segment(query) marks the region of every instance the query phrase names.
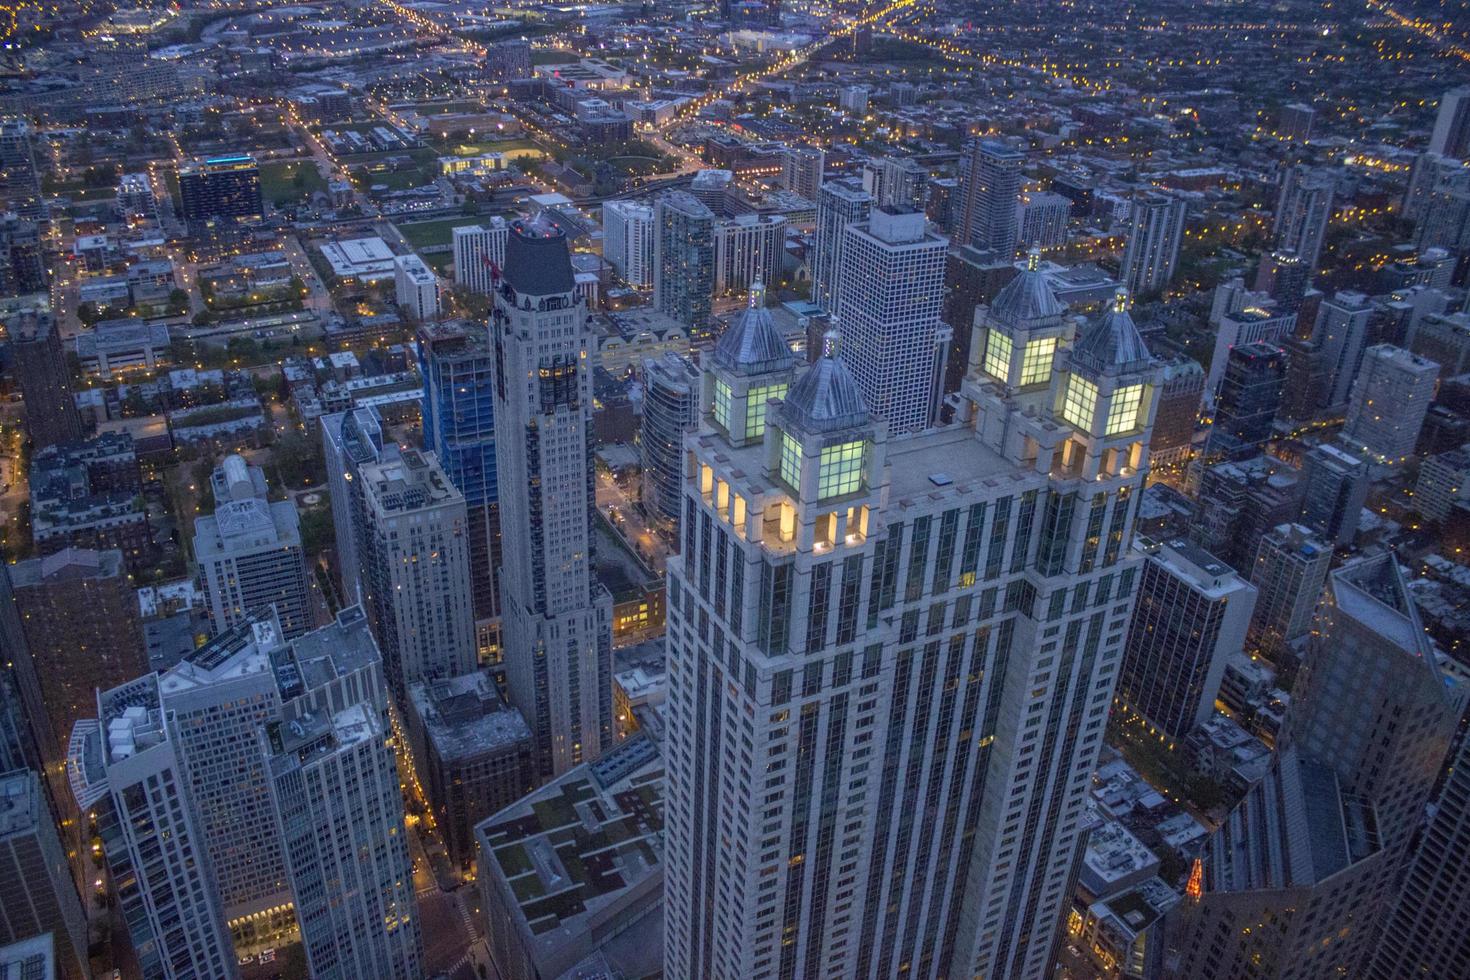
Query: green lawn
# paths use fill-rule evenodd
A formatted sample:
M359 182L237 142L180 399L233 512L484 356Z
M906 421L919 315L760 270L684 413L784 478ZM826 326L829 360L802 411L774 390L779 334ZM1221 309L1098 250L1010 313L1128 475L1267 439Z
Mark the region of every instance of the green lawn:
M322 178L313 162L309 160L294 161L272 161L260 165L260 178L263 197L277 207L307 199L313 192L326 190L326 181Z
M569 63L580 61L580 56L575 53L552 49L534 49L531 55L532 65Z
M453 260L453 252L443 252L422 256L423 261L440 276L447 276L449 267Z
M409 223L394 223L398 230L414 248L449 244L452 240L452 229L461 226L478 224L480 220L472 217L456 217Z
M380 184L390 190L404 190L422 186L431 182L433 178L417 167L402 171L378 173L366 173L363 182L364 186L370 188Z

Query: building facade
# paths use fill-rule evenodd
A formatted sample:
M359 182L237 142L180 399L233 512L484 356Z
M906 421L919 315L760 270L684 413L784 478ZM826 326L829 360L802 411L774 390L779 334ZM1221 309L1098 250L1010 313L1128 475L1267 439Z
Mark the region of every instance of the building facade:
M644 290L653 286L656 253L655 238L654 208L642 203L626 201L608 201L603 205L604 257L630 286Z
M843 252L846 229L849 225L867 221L874 204L872 197L856 179L839 178L824 183L817 194L817 219L811 265L811 300L830 315L837 315L840 262Z
M49 313L13 318L8 324L9 352L24 401L26 431L36 448L77 441L82 438L82 423L71 386L69 371L54 318Z
M715 290L715 241L717 217L708 207L688 192L675 191L658 199L654 206L655 263L654 268L654 309L672 317L691 331L706 331L711 323L712 298Z
M1136 197L1131 201L1126 232L1127 241L1121 262L1120 279L1133 294L1157 293L1167 286L1174 274L1183 237L1187 203L1182 197L1160 193L1146 193Z
M504 251L508 227L504 218L495 215L484 224L460 226L452 229L452 244L455 284L487 296L491 291L496 270L504 265Z
M1274 661L1310 633L1332 559L1332 547L1301 524L1282 524L1262 538L1250 571L1250 579L1258 594L1248 633L1248 640Z
M665 521L677 521L682 509L683 466L684 462L683 437L698 422L699 374L689 358L667 351L658 358L646 358L643 363L643 404L639 435L643 505L650 513ZM751 291L751 302L763 302L764 291L758 288Z
M1010 260L1014 255L1019 236L1017 207L1020 196L1025 155L998 140L977 139L968 147L962 162L964 169L961 180L960 200L953 239L958 246L973 244L978 248L991 251L1001 260Z
M1381 344L1366 349L1349 399L1346 422L1341 435L1343 442L1376 464L1391 466L1402 464L1412 456L1438 382L1439 365L1393 345Z

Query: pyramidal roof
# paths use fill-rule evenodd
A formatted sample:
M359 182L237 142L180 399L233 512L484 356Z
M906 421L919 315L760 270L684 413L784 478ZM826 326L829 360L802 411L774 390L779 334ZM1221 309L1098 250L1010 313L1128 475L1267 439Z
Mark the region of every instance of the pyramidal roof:
M847 366L837 355L837 333L835 327L825 335L822 355L795 382L786 396L782 412L784 417L805 432L824 432L856 427L867 423L869 414L859 387Z
M794 366L795 358L765 305L765 286L758 282L751 285L747 306L721 336L715 346L714 359L719 366L743 375L750 375L786 370Z
M990 308L992 315L1005 322L1015 325L1025 324L1044 319L1063 316L1067 308L1056 296L1045 274L1040 271L1040 255L1038 250L1032 249L1028 255L1025 268L999 291Z
M1076 365L1098 371L1115 370L1125 371L1141 367L1153 359L1128 310L1129 298L1127 290L1120 288L1105 313L1083 327L1072 349L1072 361Z

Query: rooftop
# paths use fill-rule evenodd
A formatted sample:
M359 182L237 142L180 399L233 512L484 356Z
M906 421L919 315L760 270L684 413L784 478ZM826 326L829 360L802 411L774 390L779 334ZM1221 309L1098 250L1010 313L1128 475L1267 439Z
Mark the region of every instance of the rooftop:
M448 679L410 685L408 693L428 740L433 743L440 758L446 761L470 760L483 754L529 742L531 733L521 713L504 702L490 677L485 672L475 672Z

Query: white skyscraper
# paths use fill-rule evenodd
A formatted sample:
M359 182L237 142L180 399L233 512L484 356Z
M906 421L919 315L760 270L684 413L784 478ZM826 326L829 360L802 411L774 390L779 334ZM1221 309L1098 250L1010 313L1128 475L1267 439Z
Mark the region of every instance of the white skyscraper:
M508 226L503 217L494 216L485 225L468 225L452 228L452 240L455 283L482 294L489 294L492 288L493 271L504 264L504 252Z
M792 358L763 318L746 314L723 336L706 370L704 427L685 441L690 453L680 554L669 560L665 930L667 976L684 978L979 976L1024 980L1046 976L1077 847L1084 799L1101 741L1138 568L1129 546L1132 506L1144 480L1157 369L1126 312L1117 309L1087 328L1043 385L1018 386L1027 330L1022 322L1000 375L974 373L964 389L961 426L891 437L842 359L828 353L791 383Z
M309 588L296 508L290 500L269 502L264 472L231 453L213 473L211 480L216 506L215 513L195 520L194 553L199 566L205 600L216 633L221 633L264 606L274 606L286 636L297 636L311 627Z
M811 266L811 299L827 313L837 315L839 268L847 225L868 220L874 201L854 178L841 178L823 183L817 195L817 219Z
M1134 294L1158 292L1168 284L1174 273L1183 236L1187 202L1182 197L1161 193L1147 193L1134 198L1131 203L1127 231L1127 242L1122 259L1120 277L1125 286Z
M718 295L737 293L758 282L776 282L781 278L787 221L784 215L750 213L719 220L715 225L714 240L714 292Z
M628 284L640 288L648 288L653 285L655 256L654 209L649 205L628 201L608 201L603 206L604 257Z
M1365 350L1349 401L1346 422L1340 438L1375 463L1395 465L1403 462L1412 455L1437 385L1439 364L1392 345L1380 344Z
M611 598L592 575L593 474L590 443L594 341L584 301L577 299L565 233L546 221L512 222L503 281L495 295L490 330L500 372L495 403L497 473L500 490L504 576L501 582L506 665L511 699L531 726L540 772L556 775L595 757L612 744Z
M396 303L420 322L437 318L439 311L439 291L437 275L416 254L395 256L394 261Z
M843 357L855 377L869 407L883 418L894 433L927 428L937 412L945 353L951 330L941 321L947 239L928 233L922 212L874 209L867 221L846 226L836 293L841 319Z

